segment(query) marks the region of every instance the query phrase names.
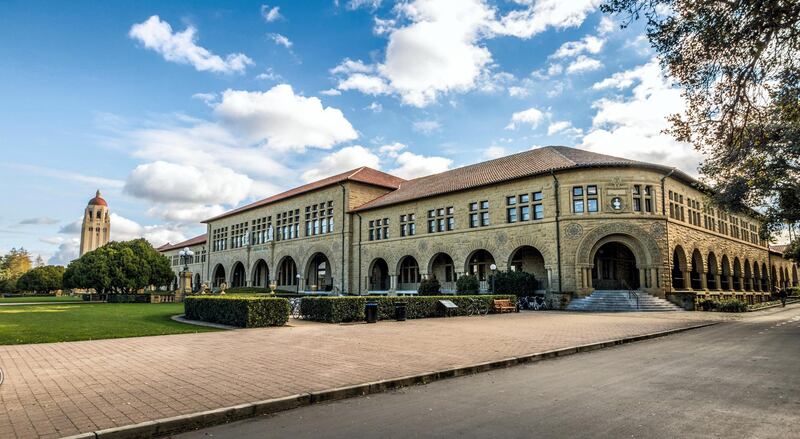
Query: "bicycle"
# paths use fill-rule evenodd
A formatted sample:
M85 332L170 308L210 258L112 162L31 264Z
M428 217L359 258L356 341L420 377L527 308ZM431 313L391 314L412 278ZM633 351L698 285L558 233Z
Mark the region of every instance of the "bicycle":
M549 309L549 305L544 297L537 296L533 297L532 309L537 311L541 310L545 310Z
M290 298L289 300L291 311L291 317L298 319L302 318L301 310L301 306L302 298Z
M488 304L483 300L474 298L470 298L468 303L466 306L466 312L468 316L479 315L487 315L489 311Z

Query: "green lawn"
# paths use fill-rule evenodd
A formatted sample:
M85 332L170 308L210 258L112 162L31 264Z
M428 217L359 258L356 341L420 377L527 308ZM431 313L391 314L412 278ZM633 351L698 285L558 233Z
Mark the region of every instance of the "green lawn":
M0 307L0 345L87 340L215 331L216 329L190 325L172 321L171 316L183 313L183 304L178 303L156 304L104 304L61 304Z
M36 296L34 297L14 297L8 298L0 297L0 304L7 303L27 303L50 302L80 301L82 300L82 296Z

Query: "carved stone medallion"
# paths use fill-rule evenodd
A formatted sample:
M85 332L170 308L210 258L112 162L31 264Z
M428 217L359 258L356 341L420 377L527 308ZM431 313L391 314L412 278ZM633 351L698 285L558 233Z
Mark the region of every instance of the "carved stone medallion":
M565 229L565 236L569 238L577 238L581 236L583 232L583 229L581 225L576 223L570 223Z

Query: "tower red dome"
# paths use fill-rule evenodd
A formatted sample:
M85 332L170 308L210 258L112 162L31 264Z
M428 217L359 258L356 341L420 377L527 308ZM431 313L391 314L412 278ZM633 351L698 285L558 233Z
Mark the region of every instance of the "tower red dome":
M108 206L107 203L102 197L99 190L97 190L96 195L95 197L90 200L89 201L88 205L95 205Z

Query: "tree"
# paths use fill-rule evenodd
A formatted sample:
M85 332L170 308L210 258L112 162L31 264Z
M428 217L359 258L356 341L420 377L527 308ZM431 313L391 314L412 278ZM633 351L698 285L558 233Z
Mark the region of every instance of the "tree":
M134 293L149 286L160 286L169 285L174 277L168 258L160 254L144 239L121 242L113 242L83 255L68 266L64 278L65 286L71 288L91 288L99 293L126 294Z
M504 272L499 271L494 274L494 281L490 276L489 285L494 287L493 294L511 294L519 296L533 296L536 290L537 282L533 274L522 271L515 271L509 270Z
M0 291L5 292L13 292L17 290L17 281L23 274L31 269L31 260L29 252L23 248L18 249L12 248L9 253L0 258Z
M63 276L65 272L65 267L61 266L56 266L48 265L34 268L23 274L17 282L17 290L49 294L55 291L63 288Z
M800 238L795 238L787 247L784 253L784 257L790 260L800 263Z
M679 140L693 143L707 157L700 169L708 184L715 189L714 201L734 211L744 211L754 206L764 210L766 222L762 235L766 236L784 223L795 224L800 221L800 2L788 0L608 0L602 7L605 12L626 14L625 25L642 17L646 20L648 38L660 57L662 64L682 89L687 105L684 115L672 115L670 132Z
M456 284L457 294L477 294L480 288L480 284L476 276L468 274L458 277Z

